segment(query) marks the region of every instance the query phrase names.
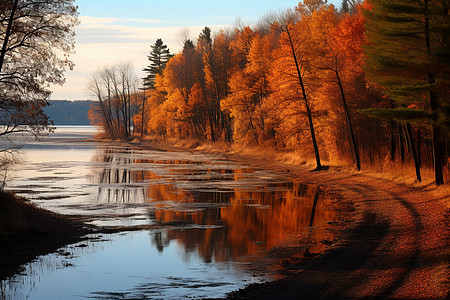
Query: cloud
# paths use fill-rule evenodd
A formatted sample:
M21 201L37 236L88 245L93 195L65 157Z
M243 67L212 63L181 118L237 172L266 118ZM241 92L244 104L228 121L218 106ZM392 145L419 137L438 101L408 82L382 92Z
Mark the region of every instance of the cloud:
M62 87L56 86L52 88L54 92L52 99L66 99L71 100L92 98L87 89L87 87L90 76L100 68L123 62L131 62L140 78L145 76L141 70L149 64L147 56L151 50L150 46L160 37L168 47L172 53L180 52L181 48L178 35L180 31L186 28L170 26L164 27L156 20L129 19L111 18L103 18L87 16L80 17L81 23L76 29L76 54L70 56L75 64L75 70L66 72L66 84ZM204 27L204 26L193 26L187 28L195 37ZM217 31L224 28L224 26L210 26L213 31ZM145 24L147 26L139 26ZM157 24L159 26L151 26Z
M100 17L86 16L82 16L78 18L80 22L79 28L103 28L108 27L115 23L116 24L140 24L138 23L147 24L154 24L161 23L161 20L151 19L128 18L116 18Z

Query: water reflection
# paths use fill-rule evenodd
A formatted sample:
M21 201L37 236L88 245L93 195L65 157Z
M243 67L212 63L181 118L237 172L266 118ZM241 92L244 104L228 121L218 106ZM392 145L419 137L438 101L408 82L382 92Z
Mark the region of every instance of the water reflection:
M55 253L40 257L35 261L25 266L22 274L0 282L0 299L31 299L35 300L62 299L176 299L206 298L214 295L218 297L224 297L226 293L243 287L247 283L258 282L268 279L263 277L256 278L244 272L234 269L231 263L217 264L206 264L195 255L187 257L177 255L180 246L175 243L165 245L166 251L158 253L153 241L149 242L147 231L106 235L99 239L93 239L85 244L76 244L68 246Z
M103 149L103 155L95 156L94 160L102 163L103 168L97 169L94 175L94 182L98 184L98 189L97 204L108 203L145 203L145 188L140 186L134 186L133 183L137 182L135 172L132 173L129 166L135 163L134 159L119 154L127 152L125 152L109 149Z
M302 183L282 180L274 175L262 174L248 168L237 168L233 165L214 162L201 162L182 160L170 160L170 156L165 160L146 159L141 152L130 149L115 150L110 148L104 150L94 159L104 167L96 169L94 180L98 180L98 203L145 203L149 205L148 217L156 223L179 227L166 233L152 232L153 238L159 252L163 252L165 247L173 240L184 247L185 255L196 251L205 262L220 262L234 260L266 250L270 250L309 227L326 224L334 218L334 212L326 208L330 205L316 187ZM318 240L323 239L321 230L310 231L308 238Z
M259 257L298 235L317 243L307 251L317 252L327 232L325 224L337 217L336 212L329 210L329 200L313 186L291 181L270 172L244 167L215 156L185 152L175 153L116 146L98 146L90 152L77 150L70 154L71 163L67 158L67 149L61 149L56 156L55 151L41 150L49 155L45 158L33 148L29 152L35 155L31 161L37 162L21 173L20 187L46 187L44 192L35 194L34 202L58 212L91 216L92 223L105 226L135 226L159 224L167 228L107 235L107 241L89 241L87 247L69 246L70 257L62 257L57 253L42 257L42 264L31 264L25 268L26 274L0 283L0 298L13 298L52 299L56 298L135 299L176 299L192 297L222 296L249 283L259 281L252 270L248 271L249 257ZM271 278L272 272L264 272L273 265L263 264L259 279ZM44 268L52 260L56 260L53 268Z

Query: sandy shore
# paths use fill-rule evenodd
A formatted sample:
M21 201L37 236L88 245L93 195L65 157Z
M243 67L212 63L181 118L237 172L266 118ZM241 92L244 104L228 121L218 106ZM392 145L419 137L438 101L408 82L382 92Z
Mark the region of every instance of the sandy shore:
M450 232L449 185L438 190L431 186L412 186L374 177L364 173L332 168L326 171L310 172L311 168L281 162L274 158L261 155L249 155L213 148L191 149L187 147L171 146L151 141L142 143L131 143L135 146L161 149L169 151L200 151L225 155L228 159L254 167L266 169L304 182L322 186L328 194L337 196L344 210L351 211L351 216L333 229L339 230L336 239L325 254L301 260L290 259L293 252L303 250L294 247L277 258L283 266L282 270L287 276L275 282L251 285L244 289L230 294L228 299L273 299L362 298L445 299L450 296ZM18 271L20 265L39 255L51 252L62 246L79 241L89 230L81 221L71 217L61 216L41 210L23 201L18 201L29 223L24 234L0 245L0 280Z

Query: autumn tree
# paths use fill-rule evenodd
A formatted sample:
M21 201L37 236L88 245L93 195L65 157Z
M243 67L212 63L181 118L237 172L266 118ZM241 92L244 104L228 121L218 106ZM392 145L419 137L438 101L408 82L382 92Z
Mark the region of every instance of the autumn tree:
M323 169L321 163L315 128L313 119L312 102L308 88L308 77L312 75L312 68L306 47L306 40L308 37L303 32L302 14L306 14L307 12L314 11L313 6L305 6L300 2L299 7L296 11L287 11L282 18L272 24L276 29L280 31L280 38L279 42L280 46L275 55L277 59L273 81L278 90L278 95L283 98L285 102L289 102L288 105L295 106L299 103L304 107L316 162L316 169L319 170ZM313 82L309 80L309 85Z
M175 134L179 136L194 136L198 138L203 138L206 132L207 120L207 115L202 113L198 107L191 107L197 102L191 100L191 93L203 69L202 60L198 53L192 40L188 39L184 42L183 51L175 55L167 64L162 80L157 85L157 89L164 91L167 95L167 99L163 105L166 115L169 119L167 125L167 132L170 134Z
M231 48L232 37L230 32L221 31L212 39L210 44L203 53L204 68L206 88L209 96L209 104L211 107L211 114L214 125L217 132L217 139L221 138L231 142L231 125L229 115L221 110L221 103L229 93L229 87L228 83L232 72L231 70L233 66L233 58ZM221 136L218 135L222 132Z
M368 43L366 50L366 73L369 78L382 86L389 97L397 104L398 108L388 112L386 117L405 122L409 141L413 141L411 124L424 119L424 115L428 115L432 139L435 176L435 181L437 185L443 184L443 175L444 153L443 136L448 133L443 130L440 124L443 104L447 103L449 62L448 58L449 48L449 41L448 36L449 28L448 1L442 0L433 1L429 0L414 1L402 0L389 1L377 0L367 0L372 7L366 11L367 23L366 28ZM417 154L413 152L417 171L419 167Z
M198 57L201 57L201 62L196 60L195 72L197 84L197 88L200 88L202 93L201 97L196 97L196 99L202 99L202 102L197 102L202 106L207 115L209 126L208 134L212 141L216 141L216 131L217 115L216 111L219 106L217 97L214 97L213 92L210 85L207 84L206 71L206 65L213 66L208 70L214 70L214 65L213 44L211 30L209 27L205 27L199 35L197 42L196 50Z
M338 89L339 98L344 112L348 133L349 143L351 147L357 169L361 169L359 150L356 135L348 102L348 94L347 94L344 80L346 75L351 78L356 77L362 72L362 45L364 41L364 33L363 20L360 14L346 15L340 20L339 16L332 5L328 6L323 6L319 9L314 11L309 15L303 17L305 32L309 39L305 42L308 46L311 58L311 63L319 72L323 72L329 77L324 80L323 85L335 84ZM333 99L333 95L326 95L326 97Z
M141 140L145 131L146 133L146 121L145 117L146 113L145 111L147 98L147 94L152 93L148 90L154 89L155 83L155 79L157 75L162 75L168 61L172 56L167 46L163 43L162 39L157 39L151 47L150 55L148 57L150 64L142 70L147 73L147 76L143 78L143 96L140 98L142 99L140 107L140 116L135 117L136 124L140 124Z
M50 120L44 113L43 108L48 105L47 100L51 93L49 84L64 84L64 72L67 65L72 69L73 63L67 58L74 48L74 33L73 28L77 23L77 10L73 0L50 0L46 1L30 0L1 0L0 5L0 123L1 127L0 132L2 143L0 147L0 176L3 183L0 187L2 191L6 178L8 168L15 162L14 151L18 146L16 140L11 138L11 133L30 133L37 137L43 132L52 130Z
M259 145L264 139L266 134L272 129L268 112L269 104L267 98L271 93L269 78L271 70L272 58L272 52L275 48L277 44L277 37L272 30L272 34L262 37L258 34L253 34L250 43L246 57L247 62L244 69L236 68L235 72L229 78L230 92L227 98L223 101L222 106L224 110L229 111L234 119L235 140L241 143L245 143L250 140Z

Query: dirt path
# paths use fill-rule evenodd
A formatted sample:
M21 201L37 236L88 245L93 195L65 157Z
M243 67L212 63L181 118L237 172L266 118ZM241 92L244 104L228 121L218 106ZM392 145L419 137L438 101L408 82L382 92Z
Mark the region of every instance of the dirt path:
M305 179L311 183L323 185L326 189L337 191L352 201L355 207L355 222L345 230L333 248L321 256L298 265L294 274L284 279L272 283L252 285L245 289L228 295L230 299L311 299L328 298L332 299L363 298L445 299L449 297L450 255L450 240L449 211L444 202L449 199L435 196L424 189L401 185L382 179L378 179L362 174L353 174L343 171L310 172L300 167L294 167L255 158L231 155L231 159L282 172L289 167L291 177Z

